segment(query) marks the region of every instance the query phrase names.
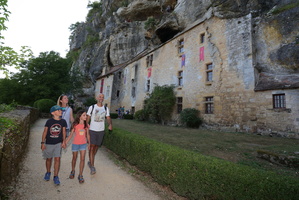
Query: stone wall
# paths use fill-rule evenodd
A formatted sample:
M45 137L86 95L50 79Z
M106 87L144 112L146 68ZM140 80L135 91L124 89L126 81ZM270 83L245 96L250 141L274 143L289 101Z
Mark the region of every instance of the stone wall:
M30 130L31 125L38 119L39 113L37 109L29 107L17 107L17 109L6 113L0 113L0 117L6 117L13 120L16 124L16 128L8 129L3 133L1 133L0 138L0 187L6 186L16 178L19 172L19 168L27 148Z
M240 18L222 19L212 16L204 20L199 20L196 24L154 50L146 51L131 61L117 67L98 79L96 88L101 88L105 95L106 103L111 104L112 113L120 106L137 111L143 108L144 99L150 94L156 85L175 85L176 96L182 99L182 108L194 108L200 111L200 116L203 120L205 127L231 131L254 133L266 135L295 138L299 139L299 123L298 106L299 92L297 88L291 89L274 88L267 90L255 90L259 72L255 67L255 59L252 42L252 14ZM277 109L273 105L273 95L285 94L285 107ZM176 106L172 115L172 123L180 123ZM213 111L207 111L207 104L213 107ZM208 72L212 73L212 77L207 76ZM153 63L148 64L149 57ZM179 49L183 43L183 49ZM114 78L111 84L112 75ZM213 66L208 69L209 65ZM202 35L204 39L201 41Z

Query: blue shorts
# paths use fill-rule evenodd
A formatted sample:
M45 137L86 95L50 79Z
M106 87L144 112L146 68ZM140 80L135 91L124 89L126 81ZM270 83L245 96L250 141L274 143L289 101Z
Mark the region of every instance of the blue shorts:
M87 144L72 144L72 152L82 151L87 149Z

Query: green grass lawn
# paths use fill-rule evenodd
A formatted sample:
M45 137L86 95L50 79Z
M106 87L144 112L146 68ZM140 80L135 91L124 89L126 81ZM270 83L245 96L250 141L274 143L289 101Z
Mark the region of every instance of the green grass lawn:
M295 155L294 152L299 152L299 140L293 139L264 136L244 133L226 132L222 132L203 129L192 129L180 127L162 126L162 125L132 120L114 119L113 124L114 127L126 130L135 133L140 134L155 140L165 143L173 145L205 155L216 157L233 162L250 166L256 168L276 171L277 173L281 173L299 177L299 169L294 169L283 166L276 165L257 157L257 150L269 151L281 155L289 155L296 156L299 160L299 154Z

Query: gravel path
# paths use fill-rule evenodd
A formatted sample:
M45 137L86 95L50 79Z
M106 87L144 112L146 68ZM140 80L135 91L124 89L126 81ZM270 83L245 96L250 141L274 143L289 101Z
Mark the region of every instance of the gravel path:
M95 164L97 171L96 175L90 175L90 171L87 165L88 160L86 156L86 163L83 175L86 183L79 184L76 172L75 179L69 179L68 177L71 170L71 161L72 157L71 152L71 146L68 146L67 151L62 153L61 164L59 175L61 184L60 186L55 186L51 176L51 180L47 182L43 180L43 178L45 171L45 160L43 160L40 145L41 137L46 119L39 119L31 128L31 132L27 151L18 180L15 186L14 192L10 195L10 199L35 200L51 199L60 200L66 200L70 199L77 200L89 199L112 200L155 200L162 199L154 193L142 183L113 163L108 157L108 153L104 148L100 148L96 155ZM77 160L76 171L79 171L79 160Z

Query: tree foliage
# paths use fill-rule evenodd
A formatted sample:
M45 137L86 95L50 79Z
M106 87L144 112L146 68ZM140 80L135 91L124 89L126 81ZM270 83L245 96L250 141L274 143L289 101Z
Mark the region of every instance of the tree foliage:
M172 111L173 113L173 108L175 104L176 100L175 94L173 88L174 90L174 86L170 85L172 86L167 85L161 86L156 85L153 91L150 95L148 99L145 100L144 105L144 109L149 118L149 120L164 124L165 121L170 118Z
M18 68L18 65L23 62L27 59L32 57L34 55L33 54L30 48L26 46L22 46L20 50L20 53L18 53L12 48L4 45L4 38L2 35L2 31L7 29L5 22L9 20L8 19L10 13L7 9L7 4L8 0L0 0L0 72L2 71L6 76L7 78L9 72L8 67L14 67Z
M1 91L0 96L0 103L11 103L14 99L17 103L25 105L32 105L36 100L43 99L51 99L56 101L58 97L63 93L72 93L75 86L75 89L81 88L82 83L81 82L82 79L79 73L70 73L71 65L70 59L60 57L59 53L52 51L50 52L44 52L40 53L39 57L30 59L27 61L22 63L20 67L20 72L15 74L9 79L4 79L0 80L0 87Z
M183 125L184 125L191 128L197 128L202 124L202 120L199 117L199 110L198 110L194 108L185 108L180 114L180 119Z

